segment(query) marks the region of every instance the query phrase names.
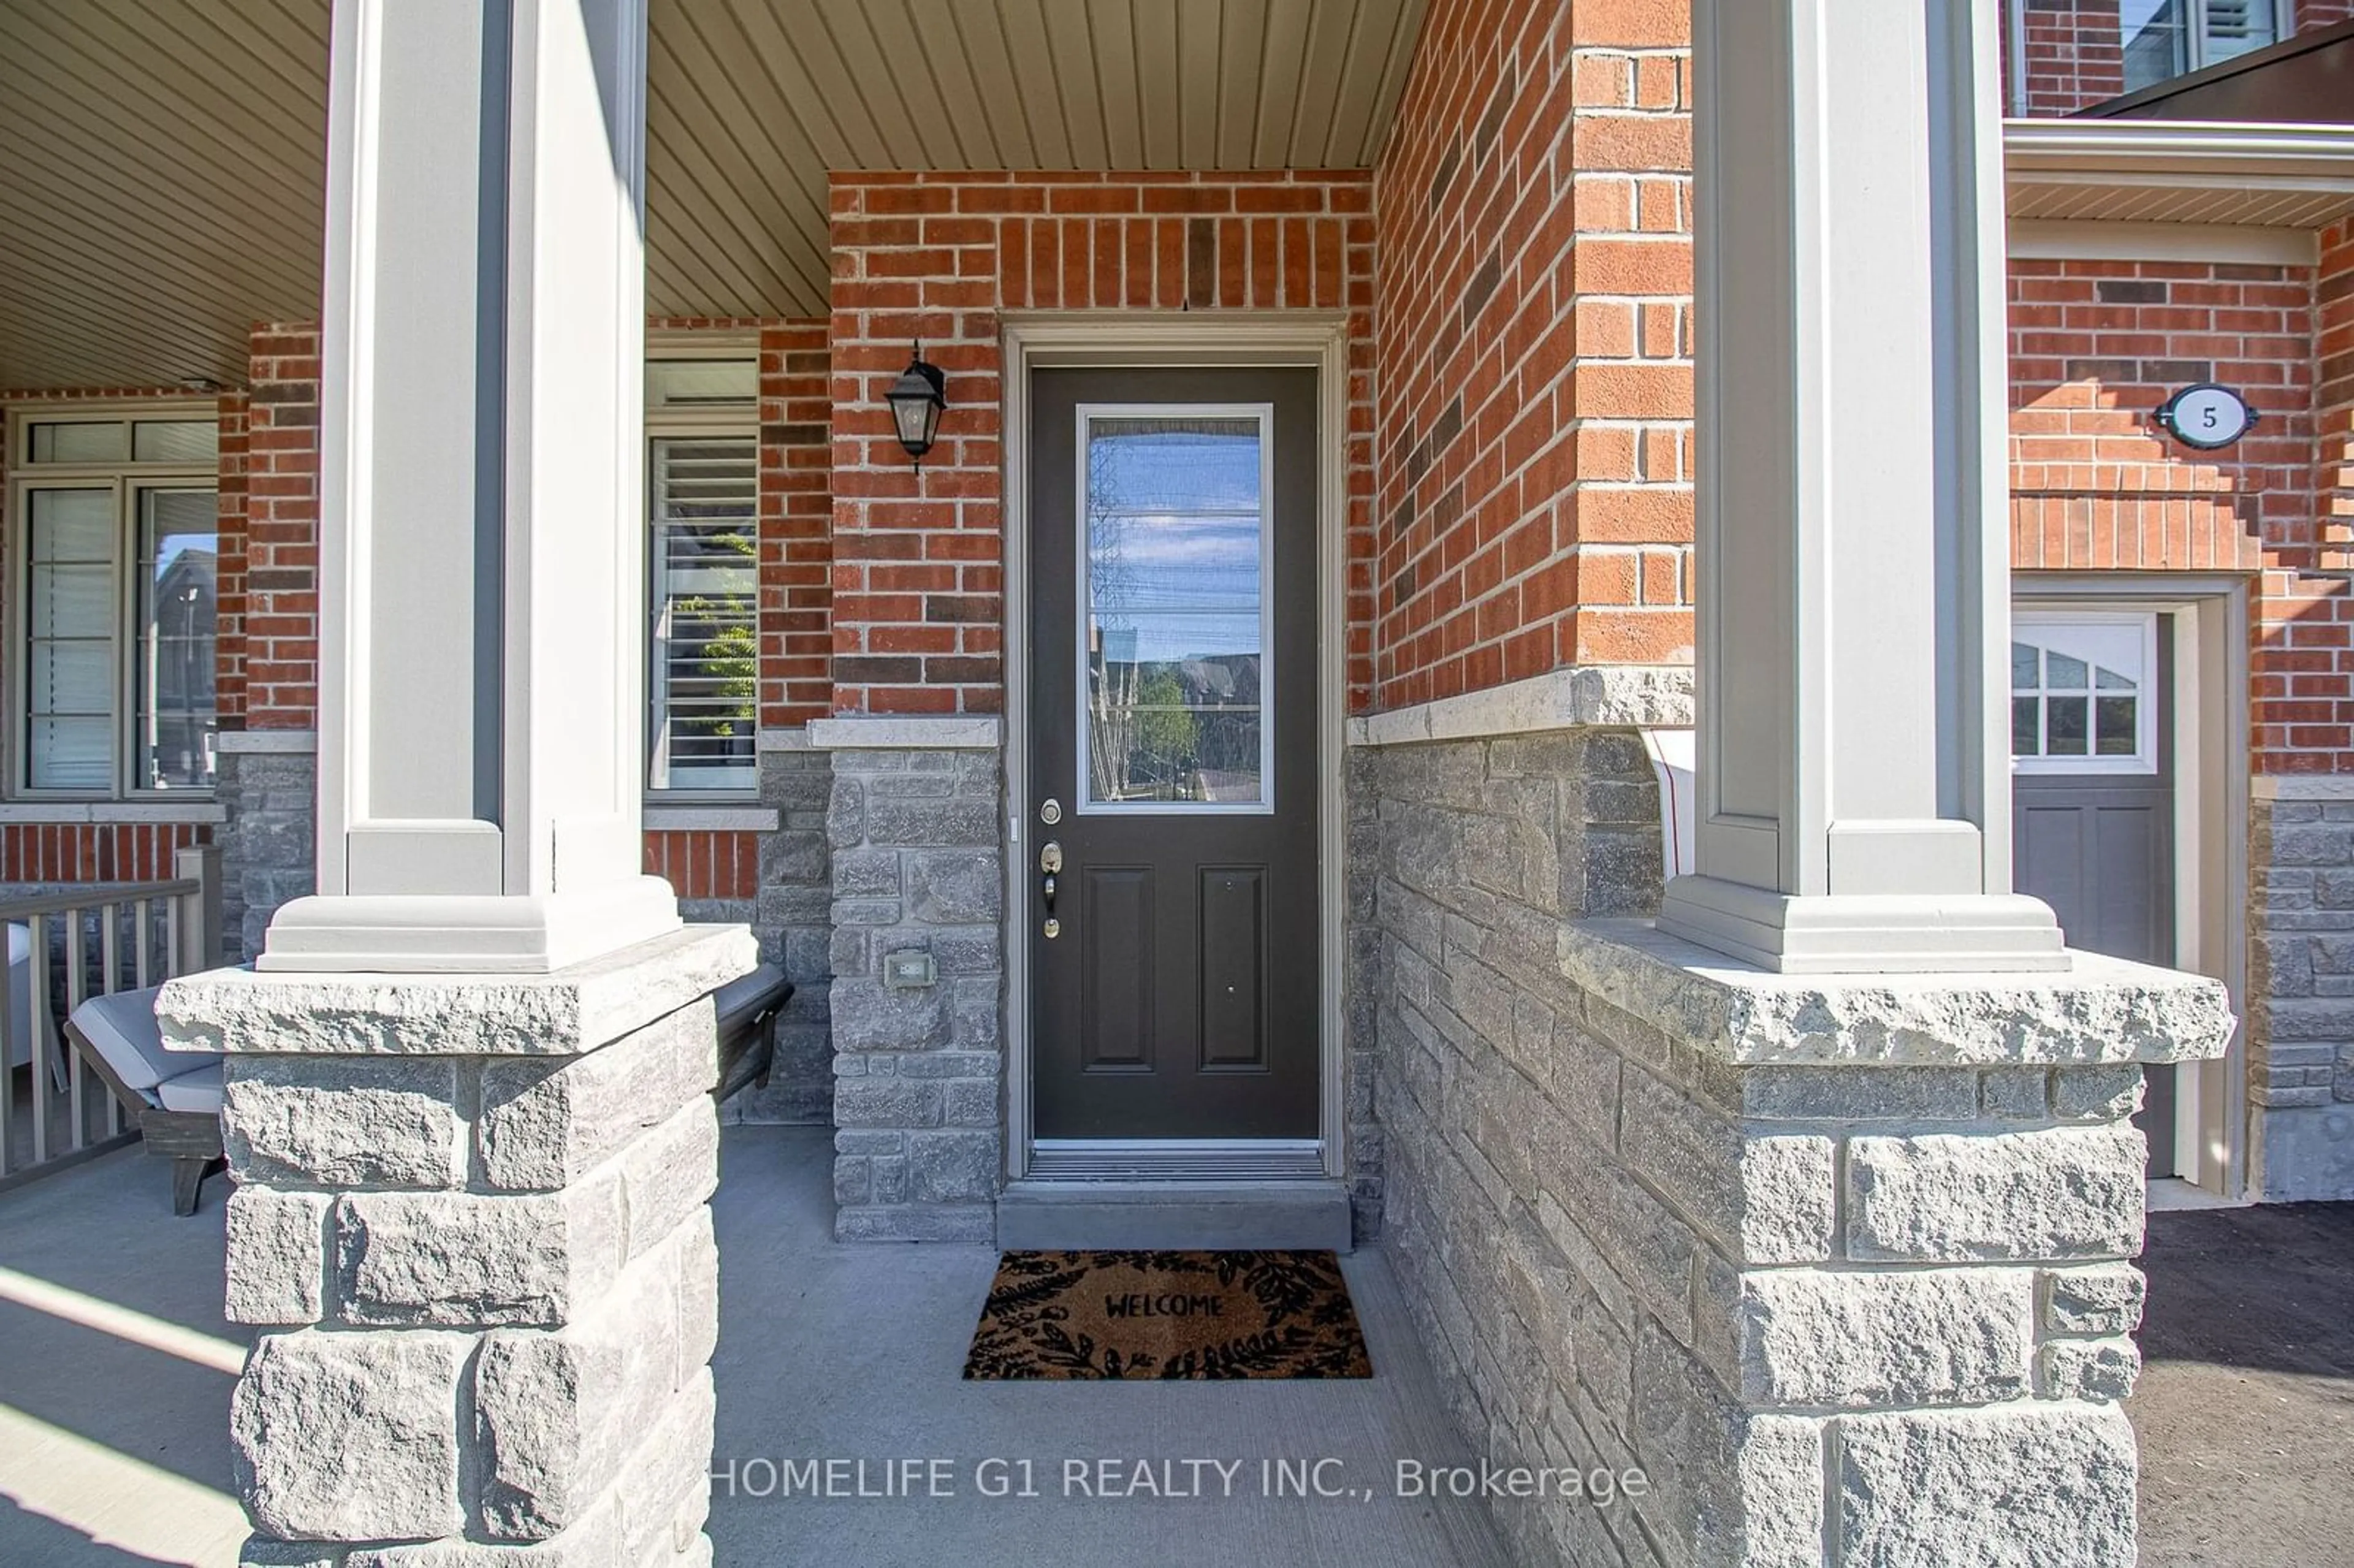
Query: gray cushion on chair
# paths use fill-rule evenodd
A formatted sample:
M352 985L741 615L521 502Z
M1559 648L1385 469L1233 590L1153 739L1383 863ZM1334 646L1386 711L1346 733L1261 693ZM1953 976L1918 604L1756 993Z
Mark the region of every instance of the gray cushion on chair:
M162 1082L154 1090L162 1102L163 1108L172 1111L220 1115L224 1102L224 1066L216 1061L196 1070Z
M219 1053L166 1051L153 1010L161 988L149 988L89 999L74 1010L70 1020L127 1087L154 1100L156 1086L210 1068L217 1084L221 1056Z

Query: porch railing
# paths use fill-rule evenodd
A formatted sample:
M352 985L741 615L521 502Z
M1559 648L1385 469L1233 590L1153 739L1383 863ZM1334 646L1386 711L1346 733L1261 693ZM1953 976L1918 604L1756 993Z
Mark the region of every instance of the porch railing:
M25 933L25 964L0 960L0 1192L138 1139L137 1107L121 1104L65 1040L62 1022L88 997L160 984L166 978L218 967L222 952L221 884L217 846L199 846L175 852L173 879L136 884L101 884L0 903L0 944L15 953L11 927Z

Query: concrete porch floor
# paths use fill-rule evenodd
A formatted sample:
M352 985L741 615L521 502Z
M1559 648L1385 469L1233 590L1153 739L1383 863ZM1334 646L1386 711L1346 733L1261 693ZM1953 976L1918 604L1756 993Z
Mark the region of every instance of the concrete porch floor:
M729 1128L716 1211L722 1272L717 1461L711 1529L722 1568L815 1563L907 1564L1070 1563L1341 1565L1351 1568L1499 1568L1507 1562L1480 1502L1390 1499L1390 1468L1399 1456L1460 1464L1469 1455L1445 1412L1383 1254L1368 1249L1344 1263L1378 1375L1367 1382L1095 1385L963 1382L960 1367L997 1255L978 1245L837 1245L830 1240L832 1139L822 1128ZM116 1568L151 1562L229 1567L244 1537L226 1436L228 1392L250 1332L222 1321L223 1180L208 1182L196 1217L170 1215L166 1164L132 1147L0 1197L0 1565ZM779 1497L758 1463L814 1459L949 1459L960 1479L955 1499ZM1234 1500L1064 1498L1063 1460L1244 1459ZM1258 1459L1341 1459L1347 1487L1373 1489L1374 1501L1259 1497ZM1039 1498L975 1496L975 1461L1030 1458ZM731 1498L724 1478L731 1459L744 1479Z
M711 1527L721 1565L1081 1563L1482 1567L1507 1562L1479 1503L1392 1500L1386 1481L1397 1457L1459 1463L1466 1450L1452 1431L1379 1248L1345 1262L1378 1374L1372 1382L1120 1385L964 1383L959 1372L995 1255L970 1245L836 1246L828 1240L830 1138L816 1129L728 1129L717 1215L723 1265L717 1462L743 1478L734 1497L716 1485ZM113 1568L145 1563L233 1565L243 1533L226 1437L228 1393L249 1334L221 1320L222 1182L208 1182L198 1217L170 1216L164 1165L133 1147L0 1198L0 1565ZM2354 1563L2354 1204L2154 1214L2150 1223L2147 1373L2129 1409L2143 1442L2143 1562L2153 1566ZM756 1462L832 1458L953 1460L960 1494L953 1499L777 1497ZM1064 1498L1062 1460L1246 1459L1235 1499ZM1257 1460L1331 1456L1374 1500L1259 1498ZM970 1486L975 1460L1031 1458L1040 1498L983 1499Z

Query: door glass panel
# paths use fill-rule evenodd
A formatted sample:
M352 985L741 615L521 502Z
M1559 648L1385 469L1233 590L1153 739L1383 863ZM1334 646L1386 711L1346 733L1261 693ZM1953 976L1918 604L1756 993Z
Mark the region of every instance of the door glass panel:
M2032 696L2016 696L2012 703L2012 751L2015 756L2033 756L2041 751L2040 720L2041 711L2040 698Z
M2081 756L2086 752L2086 700L2080 696L2055 696L2047 699L2047 749L2052 756Z
M2085 613L2081 616L2025 612L2015 617L2012 655L2012 752L2029 772L2152 772L2157 768L2157 733L2146 688L2156 661L2156 619L2151 613Z
M1268 579L1271 574L1267 471L1268 411L1263 408L1167 408L1080 410L1085 519L1079 655L1081 810L1270 810Z
M2136 697L2103 695L2095 699L2096 753L2105 756L2133 756L2138 746L2138 726Z

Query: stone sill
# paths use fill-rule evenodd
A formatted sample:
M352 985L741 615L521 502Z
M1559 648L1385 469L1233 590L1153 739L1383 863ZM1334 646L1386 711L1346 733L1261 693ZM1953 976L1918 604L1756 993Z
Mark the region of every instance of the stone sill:
M2318 774L2313 775L2259 775L2251 780L2251 794L2255 800L2279 801L2354 801L2354 775Z
M0 804L0 825L113 825L136 824L218 825L228 821L227 807L207 798L183 801L27 801Z
M1500 686L1348 721L1348 744L1373 747L1475 738L1582 727L1688 727L1694 723L1693 672L1689 666L1596 665L1563 669Z
M1592 920L1565 923L1558 938L1561 969L1575 984L1664 1033L1670 1043L1737 1065L2090 1065L2196 1061L2221 1055L2233 1030L2227 990L2212 979L2074 951L2071 970L2045 972L1878 974L1833 977L1772 973L1656 930L1649 921Z
M815 720L808 726L809 747L822 750L996 749L1002 745L1002 725L998 716L970 715L935 716L856 716Z
M216 736L216 750L227 754L264 755L313 755L318 750L316 731L262 729L222 732Z
M681 805L648 802L642 807L642 828L649 832L773 832L780 827L780 813L777 809L752 805Z

